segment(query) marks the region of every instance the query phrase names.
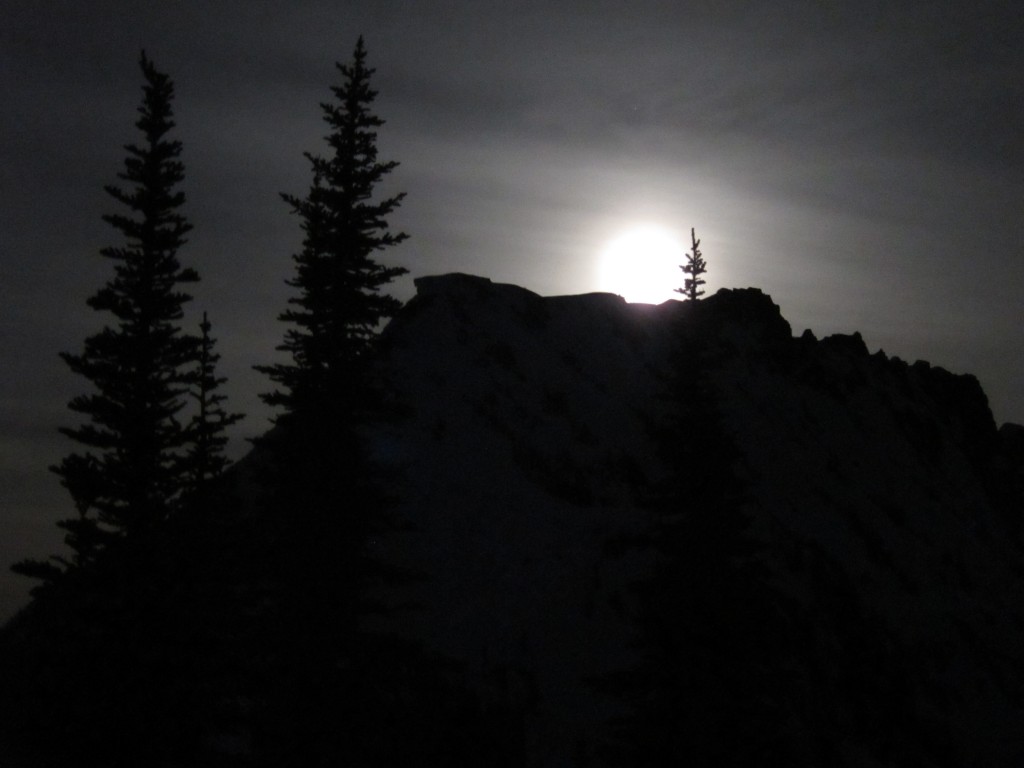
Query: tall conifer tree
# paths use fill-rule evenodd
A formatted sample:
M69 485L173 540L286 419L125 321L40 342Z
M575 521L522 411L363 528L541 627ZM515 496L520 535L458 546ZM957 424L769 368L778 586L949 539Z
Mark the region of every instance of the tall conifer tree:
M375 188L398 163L378 161L375 130L385 122L370 111L378 93L369 86L374 70L367 67L363 37L358 38L351 63L336 65L342 76L341 84L331 88L336 101L320 105L331 132L326 136L329 151L326 156L304 153L312 168L313 182L305 198L285 194L281 196L301 218L304 237L302 251L294 256L296 274L287 284L299 290L280 319L295 326L287 331L280 349L291 356L291 362L256 368L269 376L280 388L262 397L268 404L283 406L287 412L348 411L362 396L362 367L384 320L394 315L401 303L379 290L407 269L383 266L374 259L374 253L402 242L408 236L390 231L387 218L399 205L405 194L374 200Z
M311 165L311 185L305 197L281 195L301 220L304 238L289 285L297 290L280 319L290 325L279 348L290 357L285 363L256 367L269 376L276 388L262 399L284 410L261 450L266 549L262 565L279 580L276 589L288 596L272 619L274 625L291 628L274 653L281 665L272 674L281 680L305 680L309 684L271 703L262 718L281 730L266 737L286 750L269 761L320 763L327 752L351 761L351 744L368 730L365 701L356 695L351 672L374 664L366 650L378 644L361 637L358 617L367 611L367 589L385 577L367 542L388 526L385 497L356 426L375 408L377 397L367 369L382 323L396 313L401 303L381 290L405 269L380 265L374 257L380 251L404 241L406 234L392 232L387 220L404 196L379 197L375 188L398 163L378 161L375 130L384 123L371 111L376 93L371 87L363 38L358 39L351 62L337 65L342 81L331 89L335 99L320 106L329 129L325 155L305 154ZM328 743L293 735L307 732L327 735Z
M173 83L167 75L159 72L143 52L140 57L144 94L136 126L141 133L141 143L126 145L124 168L118 176L125 186L108 185L105 189L122 207L122 211L102 217L123 236L123 243L100 250L101 255L114 262L114 277L87 301L90 308L113 315L113 322L86 339L82 353L61 355L72 371L88 379L95 391L73 398L68 407L85 418L81 425L60 430L84 447L52 468L73 498L80 517L64 524L71 534L66 541L84 558L100 538L147 529L165 518L183 486L182 451L189 434L175 417L185 404L183 397L197 357L198 339L181 331L184 304L192 299L182 288L200 279L194 270L182 267L176 255L191 227L180 211L186 196L177 188L184 176L180 141L167 138L175 124L172 118Z

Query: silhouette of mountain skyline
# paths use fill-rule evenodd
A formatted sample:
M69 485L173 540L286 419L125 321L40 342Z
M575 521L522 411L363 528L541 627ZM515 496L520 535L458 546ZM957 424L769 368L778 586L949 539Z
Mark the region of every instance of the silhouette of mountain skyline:
M306 552L286 552L288 518L270 520L259 502L269 454L259 446L227 475L225 495L133 559L134 591L118 586L87 610L66 597L28 608L2 634L5 656L28 670L47 667L46 647L83 662L108 657L79 638L121 637L133 683L109 688L119 714L131 718L133 695L162 701L159 718L182 717L193 740L181 747L186 758L260 766L297 739L319 758L340 756L334 714L357 712L359 754L393 765L398 747L431 751L453 765L495 764L528 766L642 764L616 756L647 733L672 726L672 748L697 760L739 760L739 745L764 744L789 765L1018 765L1024 757L1024 575L1020 518L1024 503L1024 427L996 424L976 378L870 351L860 335L795 336L777 305L757 288L722 290L697 302L633 305L610 293L547 297L481 277L453 274L416 279L417 293L384 330L374 374L385 396L385 413L362 428L362 437L389 495L392 524L370 535L365 550L385 568L366 599L383 610L363 614L360 641L344 652L346 689L313 690L308 701L325 706L323 720L281 717L318 674L332 667L331 651L278 620L292 610L315 614L319 592L276 574ZM677 702L656 718L643 707L649 697ZM63 710L55 704L38 726L59 730ZM51 694L76 690L54 673ZM126 729L146 744L148 720ZM301 663L274 656L311 648ZM353 512L339 490L338 516ZM316 580L315 556L300 571ZM167 738L185 738L160 718Z

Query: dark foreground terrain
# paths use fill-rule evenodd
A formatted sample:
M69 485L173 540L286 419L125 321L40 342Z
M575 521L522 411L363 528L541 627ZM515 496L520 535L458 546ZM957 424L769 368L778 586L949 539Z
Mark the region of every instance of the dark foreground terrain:
M284 429L270 435L213 490L149 536L113 547L97 566L73 572L45 590L2 631L1 754L11 765L337 765L566 766L643 765L1018 766L1024 763L1024 428L996 425L976 379L870 352L860 336L796 337L769 297L754 289L723 291L696 304L630 305L607 294L547 298L480 278L452 275L418 280L418 294L385 330L378 371L385 404L354 441L321 424L318 441L298 441Z

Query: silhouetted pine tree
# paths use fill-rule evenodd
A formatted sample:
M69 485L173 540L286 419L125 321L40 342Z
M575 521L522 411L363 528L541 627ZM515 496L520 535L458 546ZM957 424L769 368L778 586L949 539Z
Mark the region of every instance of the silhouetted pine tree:
M182 452L189 435L175 418L185 404L183 398L197 353L197 338L181 332L182 307L191 297L181 288L200 279L194 270L181 267L176 254L191 226L179 211L186 198L176 187L183 179L180 141L167 139L173 125L171 105L174 91L171 78L157 70L143 51L139 61L145 81L137 126L143 136L140 144L127 144L124 170L117 175L127 187L111 185L104 188L125 209L103 217L124 237L124 243L102 249L99 253L114 262L114 277L87 301L93 309L113 315L114 322L86 339L81 354L60 354L72 371L88 379L95 391L73 398L68 408L86 418L84 424L60 430L84 447L52 468L71 495L79 516L59 524L69 532L65 540L75 553L72 564L83 564L91 559L106 541L152 527L167 516L184 485Z
M182 330L183 306L191 297L183 290L199 276L179 263L177 253L191 227L183 215L181 143L171 139L173 84L142 52L143 96L136 124L142 139L128 146L119 185L105 187L121 208L106 217L122 241L99 252L113 262L113 276L87 302L106 317L102 330L86 338L81 353L61 355L73 371L88 380L91 389L68 404L82 418L79 426L61 430L79 444L54 470L71 495L77 515L60 523L73 556L44 564L23 564L15 570L54 581L19 617L19 631L4 636L0 725L8 738L26 750L26 764L61 765L76 763L113 766L200 764L187 758L211 712L210 680L216 676L209 665L232 658L217 647L226 642L207 628L211 590L205 528L185 528L201 535L178 537L169 521L182 521L180 498L189 481L184 457L192 435L183 416L189 386L202 386L195 375L202 344ZM233 604L222 599L218 616L229 612Z
M384 123L370 110L377 93L369 84L374 70L366 67L366 52L362 37L358 38L351 64L336 64L342 75L342 84L331 87L337 102L320 104L330 131L326 138L330 151L327 157L305 153L313 172L313 183L305 198L285 194L281 195L301 218L305 234L302 251L294 256L296 276L287 283L300 291L279 319L295 326L286 333L284 342L278 349L291 355L290 363L256 367L281 387L262 397L269 404L283 406L287 412L301 411L309 405L323 417L325 410L350 409L360 396L362 369L382 322L396 313L401 304L394 297L380 293L381 288L408 270L380 265L373 257L376 252L404 241L405 233L392 234L386 219L399 205L405 194L374 201L375 186L398 165L394 162L378 162L375 129Z
M706 292L699 288L707 282L699 276L706 273L706 263L699 248L700 240L695 237L695 230L691 227L691 235L692 245L691 250L687 255L687 263L680 267L683 272L691 277L685 278L684 287L675 289L675 292L681 293L691 301L695 301Z
M377 263L375 253L404 241L406 234L391 232L387 219L404 195L375 199L376 186L398 164L378 161L375 129L384 123L370 110L377 93L371 88L363 39L359 38L350 64L338 64L342 82L331 89L336 99L320 106L329 129L326 156L306 152L313 178L306 196L281 195L300 218L304 235L301 252L293 256L296 274L287 283L298 291L279 318L290 326L279 349L291 358L285 363L256 367L272 379L277 389L262 396L266 403L284 408L276 429L263 439L256 460L262 462L265 548L261 566L278 598L270 603L261 640L269 646L260 653L274 660L267 670L268 689L260 694L268 706L259 712L260 751L268 759L319 761L352 759L354 746L373 728L371 706L353 681L353 672L374 677L366 667L398 661L372 661L367 641L358 630L358 617L367 613L366 588L381 581L383 572L369 551L373 532L387 527L385 496L357 429L379 401L369 377L369 365L382 322L394 315L401 303L380 290L406 270Z
M226 412L223 407L226 397L217 391L227 379L216 375L216 365L221 356L214 351L215 340L210 336L211 324L205 311L200 326L201 333L195 377L188 395L195 401L196 411L188 427L190 441L185 460L187 469L189 491L196 492L203 488L207 482L221 474L230 462L222 453L227 442L226 429L243 418L243 414Z
M281 543L282 573L303 583L304 597L315 603L329 602L343 624L351 619L358 582L365 578L364 546L371 529L379 522L383 501L356 427L378 400L368 378L370 358L382 323L399 309L400 302L380 289L407 270L377 264L374 253L405 240L405 233L392 234L386 219L405 195L374 200L375 187L398 163L378 161L375 129L384 123L370 110L377 93L368 84L374 71L366 66L366 49L360 36L350 64L337 64L343 82L331 89L337 100L320 105L330 130L327 157L305 152L312 167L312 183L306 198L282 194L302 220L303 249L293 257L297 272L287 283L299 291L279 318L292 325L278 349L291 355L287 363L256 367L280 387L262 397L266 403L285 408L278 421L280 428L263 440L269 517L281 523L274 540ZM320 614L326 622L330 610Z

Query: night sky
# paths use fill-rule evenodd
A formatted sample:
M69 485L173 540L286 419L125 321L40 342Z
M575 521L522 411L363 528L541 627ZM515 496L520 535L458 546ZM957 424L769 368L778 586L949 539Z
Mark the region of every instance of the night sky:
M0 246L2 253L0 356L0 621L24 602L29 581L6 573L11 561L63 551L55 520L71 515L71 502L46 468L75 447L56 428L73 422L66 402L88 387L57 358L60 351L74 351L107 320L84 303L109 277L111 266L97 251L119 240L100 215L118 210L102 186L117 181L141 97L140 48L176 82L176 137L184 143L186 213L195 228L178 257L203 275L190 310L211 313L233 408L250 414L234 431L233 456L269 424L258 396L269 384L251 365L273 362L300 228L278 193L305 194L311 178L302 151L318 151L326 129L319 110L359 34L364 34L379 98L381 159L401 162L382 191L409 195L391 222L411 238L381 259L411 270L394 288L406 300L414 277L460 270L520 285L545 295L623 290L603 278L601 254L612 240L639 224L666 227L683 242L695 226L708 264L708 288L759 286L773 297L797 333L862 332L869 349L977 375L988 394L997 422L1024 422L1024 127L1024 4L1017 2L545 2L93 2L42 0L31 3L4 2L0 36Z

